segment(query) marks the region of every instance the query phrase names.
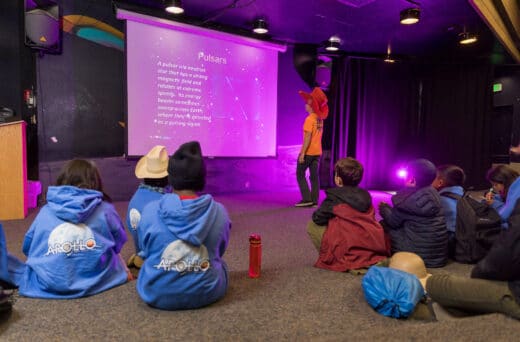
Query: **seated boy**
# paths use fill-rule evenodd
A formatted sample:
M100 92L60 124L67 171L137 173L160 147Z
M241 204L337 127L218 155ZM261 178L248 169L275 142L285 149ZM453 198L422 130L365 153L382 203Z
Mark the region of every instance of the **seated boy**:
M453 165L443 165L437 167L436 177L431 185L438 190L441 197L441 202L445 216L448 233L448 251L449 257L453 258L455 250L455 240L457 205L458 201L464 194L464 190L463 186L465 181L465 173L460 167Z
M319 258L314 266L336 271L343 271L361 269L377 263L389 257L389 249L385 240L384 231L379 223L375 219L371 196L368 191L358 187L363 175L363 167L357 160L347 157L337 161L334 168L334 178L337 188L326 189L326 198L321 205L313 214L312 219L309 223L307 229L310 238L319 253Z
M431 185L436 176L436 169L433 163L425 159L417 159L407 164L407 176L405 180L405 188L392 197L393 208L383 201L379 205L380 214L383 219L382 224L385 230L390 236L392 252L406 251L418 254L424 261L427 267L442 267L447 263L448 251L448 236L445 219L439 194Z
M138 227L140 246L144 260L137 282L137 292L146 303L154 307L166 310L188 309L197 308L211 304L224 296L228 286L227 266L222 257L227 247L231 224L226 209L208 194L198 196L197 192L203 190L206 182L206 170L199 142L189 142L184 144L170 157L168 165L168 179L173 188L173 193L164 194L160 200L152 202L145 207Z

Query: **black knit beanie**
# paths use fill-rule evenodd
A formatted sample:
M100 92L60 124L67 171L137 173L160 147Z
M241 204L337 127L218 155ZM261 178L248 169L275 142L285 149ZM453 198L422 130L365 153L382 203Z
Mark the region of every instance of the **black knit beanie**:
M168 168L168 179L174 190L184 190L201 191L205 188L206 174L206 169L201 150L200 144L196 141L193 141L182 144L169 159Z

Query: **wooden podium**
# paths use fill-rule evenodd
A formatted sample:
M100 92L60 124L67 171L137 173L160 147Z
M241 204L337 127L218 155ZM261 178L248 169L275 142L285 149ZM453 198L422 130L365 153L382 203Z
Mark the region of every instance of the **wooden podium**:
M27 187L26 142L25 131L26 123L22 121L6 123L0 124L0 220L22 219L26 217L27 213L27 197L26 193Z

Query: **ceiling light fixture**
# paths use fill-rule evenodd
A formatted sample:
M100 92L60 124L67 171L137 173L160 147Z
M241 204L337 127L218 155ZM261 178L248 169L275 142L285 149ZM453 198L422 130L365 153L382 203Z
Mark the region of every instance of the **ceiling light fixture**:
M402 10L400 13L400 23L406 25L410 25L419 22L420 16L420 9L418 8L409 8Z
M474 43L478 40L476 35L465 31L459 34L459 43L463 45L466 45Z
M268 31L267 24L265 20L263 19L256 19L253 26L253 32L259 34L266 34Z
M328 51L338 51L341 43L341 39L339 37L335 36L331 36L325 45L325 49Z
M180 0L167 0L164 2L165 6L164 7L167 12L174 14L182 14L184 11Z

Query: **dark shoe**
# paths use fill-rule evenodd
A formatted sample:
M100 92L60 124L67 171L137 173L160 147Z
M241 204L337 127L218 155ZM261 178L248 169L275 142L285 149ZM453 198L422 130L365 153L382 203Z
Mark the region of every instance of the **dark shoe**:
M311 201L305 201L303 200L295 204L295 207L309 207L313 206L314 203Z

